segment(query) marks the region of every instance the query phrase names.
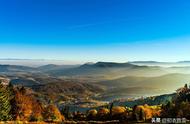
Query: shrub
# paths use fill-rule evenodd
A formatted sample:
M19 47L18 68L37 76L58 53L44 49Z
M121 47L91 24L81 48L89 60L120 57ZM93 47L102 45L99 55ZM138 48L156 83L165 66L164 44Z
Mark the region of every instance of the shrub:
M117 106L116 106L112 108L112 113L111 118L115 120L118 120L123 121L127 119L128 117L128 113L125 107Z
M91 109L93 110L89 110L87 113L87 119L90 120L95 120L98 113L96 109Z
M45 108L44 117L46 120L44 121L53 122L60 122L64 120L65 120L64 116L62 116L59 110L55 105L51 104L52 105L49 105Z
M112 115L116 115L125 113L126 112L126 108L125 107L117 106L115 107L113 107L112 110Z
M110 113L109 109L105 108L100 108L97 115L99 120L103 120L102 121L110 119L109 118L109 113Z

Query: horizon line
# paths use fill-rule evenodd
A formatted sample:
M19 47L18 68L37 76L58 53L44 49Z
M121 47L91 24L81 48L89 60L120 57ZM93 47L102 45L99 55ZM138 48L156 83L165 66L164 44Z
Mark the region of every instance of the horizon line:
M186 60L172 61L164 61L150 60L132 60L124 62L121 62L117 61L119 62L115 61L105 61L107 60L103 61L102 60L98 61L94 61L97 62L110 62L123 63L130 62L128 63L133 62L155 62L168 63L173 62L171 63L182 62L190 62L190 60ZM36 59L22 58L0 58L0 60L11 60L9 61L14 60L33 60L44 61L48 60L46 61L73 61L74 62L75 61L76 63L76 60L71 60L57 59L47 59L49 58L45 59L41 58L43 59ZM93 62L91 61L86 61L86 63Z

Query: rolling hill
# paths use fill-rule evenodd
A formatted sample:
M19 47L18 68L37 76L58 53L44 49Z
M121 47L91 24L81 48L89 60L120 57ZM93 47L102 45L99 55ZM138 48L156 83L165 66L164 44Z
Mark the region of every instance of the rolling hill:
M52 88L58 89L58 91L63 91L57 88L63 88L64 94L67 90L73 92L75 91L70 89L75 89L79 91L73 84L73 82L77 86L84 90L86 88L92 87L96 90L95 85L105 90L98 95L100 99L111 99L122 97L135 97L164 94L173 92L177 88L184 85L184 83L188 83L190 80L190 67L186 66L180 67L181 66L167 67L137 65L129 63L100 62L95 63L88 63L81 65L58 65L50 64L38 67L32 67L12 65L0 65L0 74L9 78L10 78L12 83L16 85L22 85L28 87L35 87L35 89L47 89L49 90L50 83ZM70 81L70 88L64 87L65 85L69 86L69 83L61 83ZM143 62L144 63L158 63L153 61ZM92 91L86 90L90 93ZM90 87L84 87L88 85ZM140 63L139 61L135 63Z
M85 78L90 79L87 81L93 81L91 80L96 79L95 81L100 80L106 80L119 78L127 76L146 76L150 77L157 76L169 73L163 69L159 67L155 67L141 66L135 65L128 63L121 63L103 62L98 62L94 64L85 64L75 68L63 69L59 69L51 71L51 70L46 72L51 75L60 77L65 76L73 77L78 78Z
M129 76L113 80L111 80L99 82L96 84L100 84L103 85L107 87L107 92L101 97L109 99L113 97L115 98L119 98L126 97L124 98L137 97L154 95L158 95L162 94L171 93L177 89L185 84L190 82L190 74L184 74L174 73L172 74L168 74L160 76L154 77L139 77Z
M0 65L0 72L31 72L37 70L34 68L26 66L12 65Z

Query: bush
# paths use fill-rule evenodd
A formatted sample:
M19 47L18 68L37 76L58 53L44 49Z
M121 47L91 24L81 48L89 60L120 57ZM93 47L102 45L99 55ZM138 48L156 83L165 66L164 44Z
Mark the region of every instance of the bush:
M89 110L87 113L87 119L90 120L95 120L98 113L96 109L91 109L93 110Z
M117 106L112 108L112 113L111 118L115 120L119 120L122 121L127 119L128 117L128 113L125 107Z
M110 113L109 109L105 108L100 108L97 115L99 120L103 120L101 121L108 120L109 119L109 115Z
M125 107L117 106L115 107L113 107L112 110L112 115L116 115L125 113L126 112L126 108Z

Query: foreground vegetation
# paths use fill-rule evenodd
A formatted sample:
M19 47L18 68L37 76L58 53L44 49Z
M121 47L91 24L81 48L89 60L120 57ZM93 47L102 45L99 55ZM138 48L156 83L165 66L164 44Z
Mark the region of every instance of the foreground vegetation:
M33 95L33 91L25 88L25 87L12 86L11 84L7 85L0 84L0 121L11 121L34 122L64 122L69 121L80 122L78 121L85 122L89 121L93 122L102 121L106 122L111 123L110 121L115 122L150 122L153 117L179 117L183 118L190 119L190 90L186 84L183 88L178 89L176 95L171 101L166 104L154 105L151 106L147 104L141 105L136 105L132 107L122 106L114 106L113 103L107 106L103 106L98 108L89 110L84 113L80 112L70 112L69 107L64 107L63 109L59 109L52 101L46 104L38 99Z

